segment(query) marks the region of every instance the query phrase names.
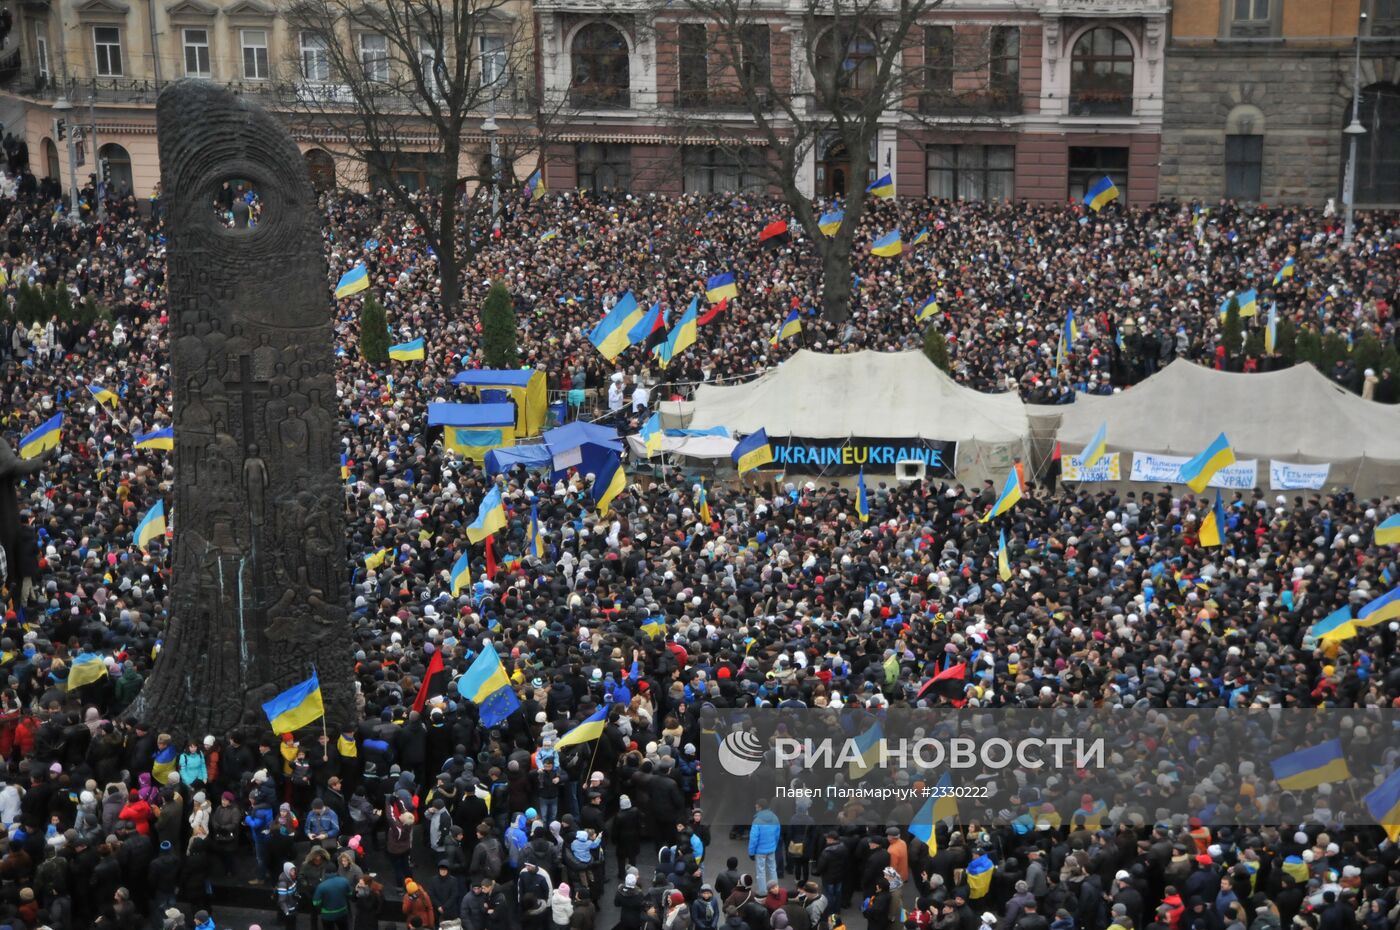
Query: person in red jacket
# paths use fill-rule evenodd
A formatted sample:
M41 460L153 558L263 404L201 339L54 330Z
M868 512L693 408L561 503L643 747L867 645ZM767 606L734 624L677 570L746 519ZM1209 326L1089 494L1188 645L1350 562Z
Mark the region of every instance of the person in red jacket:
M152 822L154 818L154 812L149 803L141 798L136 790L131 790L129 800L119 813L119 818L131 822L138 833L148 836L152 830Z

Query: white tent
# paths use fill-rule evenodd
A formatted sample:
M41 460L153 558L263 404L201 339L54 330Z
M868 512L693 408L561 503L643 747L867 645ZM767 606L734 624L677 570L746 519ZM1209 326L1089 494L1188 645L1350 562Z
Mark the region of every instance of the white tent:
M828 441L851 438L957 442L956 477L964 482L1003 478L1016 458L1026 458L1029 445L1029 425L1025 407L1014 393L984 394L958 384L917 351L883 353L870 351L832 355L803 350L754 381L734 386L699 385L687 426L700 429L724 425L737 434L748 434L764 428L776 447L786 437ZM893 473L893 462L865 465L869 472Z
M1329 465L1324 487L1347 487L1366 497L1400 493L1400 407L1369 402L1329 381L1309 364L1274 372L1242 374L1220 372L1180 359L1140 384L1112 396L1079 395L1071 405L1028 407L1036 433L1054 429L1065 455L1077 455L1105 422L1108 451L1194 457L1224 431L1239 460L1258 460L1257 485L1263 488L1288 489L1271 483L1270 462ZM1127 482L1132 464L1128 454L1121 456L1121 480Z

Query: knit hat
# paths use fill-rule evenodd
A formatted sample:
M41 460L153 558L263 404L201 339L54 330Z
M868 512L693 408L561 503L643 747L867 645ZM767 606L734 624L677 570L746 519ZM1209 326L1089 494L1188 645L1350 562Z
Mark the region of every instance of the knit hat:
M632 808L632 803L630 797L624 794L619 797L619 806L621 810L628 810Z

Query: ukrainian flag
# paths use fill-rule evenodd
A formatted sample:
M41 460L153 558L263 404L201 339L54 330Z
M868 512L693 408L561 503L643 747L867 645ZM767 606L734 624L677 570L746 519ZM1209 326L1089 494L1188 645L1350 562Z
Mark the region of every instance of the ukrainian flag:
M483 498L476 518L465 530L470 543L479 543L499 530L505 527L507 523L501 491L499 485L493 485Z
M1373 791L1366 795L1364 799L1370 814L1383 829L1392 843L1400 841L1400 768L1393 772Z
M108 676L104 657L96 653L82 653L73 660L68 672L66 690L72 691L85 685L99 681Z
M773 452L765 430L762 429L746 437L736 445L730 456L740 475L773 462Z
M387 548L382 548L364 557L364 564L366 571L370 571L375 570L382 566L388 557L389 551Z
M857 514L861 523L868 523L870 514L868 496L863 474L863 466L858 473L856 506Z
M174 445L173 427L167 427L135 437L134 447L140 449L153 449L172 450Z
M1023 496L1018 472L1013 468L1009 474L1001 494L993 506L979 521L983 523L1010 510Z
M530 523L528 528L526 544L530 553L541 560L544 556L544 542L538 519L538 504L537 500L531 503Z
M613 501L626 487L626 476L616 453L609 453L600 471L595 477L591 492L600 516L606 516Z
M367 267L361 262L341 277L337 284L334 295L338 299L352 295L368 289L369 285Z
M839 209L822 214L818 220L818 225L821 232L828 237L834 237L838 231L844 219L844 212Z
M1343 641L1356 635L1357 631L1351 609L1349 605L1340 608L1311 626L1307 631L1305 635L1323 642Z
M1293 277L1295 273L1295 259L1291 256L1287 257L1281 268L1276 272L1272 283L1276 286L1280 284L1287 278Z
M536 169L527 179L525 185L525 191L530 200L536 201L542 198L546 192L546 188L542 178L542 173L540 169Z
M726 272L709 277L706 283L706 296L709 303L716 304L723 300L736 297L738 293L736 281L732 272Z
M1206 449L1182 465L1178 477L1178 481L1187 485L1196 493L1203 493L1213 476L1222 469L1236 462L1234 451L1230 445L1226 435L1222 432Z
M653 352L662 368L666 368L676 355L696 342L698 334L698 297L693 297L686 311L664 341L655 346Z
M1322 784L1345 781L1351 778L1340 739L1332 739L1317 745L1296 751L1275 759L1270 763L1276 783L1285 790L1302 790L1314 788Z
M1375 544L1380 545L1395 545L1400 544L1400 514L1394 514L1377 525L1375 532Z
M469 557L467 553L463 553L455 561L450 571L450 590L453 597L459 596L461 590L471 585L471 580L469 564Z
M784 320L775 334L770 340L770 345L775 346L783 340L801 332L802 328L798 311L792 309Z
M947 794L931 795L916 814L908 828L909 832L917 839L924 842L931 854L937 852L936 826L939 821L947 820L956 821L958 814L956 799L951 793L951 779L949 773L944 771L935 787L948 790Z
M1265 330L1265 350L1267 354L1272 354L1276 351L1277 343L1277 307L1276 303L1272 303L1270 307Z
M995 866L989 858L984 854L973 860L966 869L966 878L969 890L969 899L974 900L984 897L989 893Z
M1204 547L1215 547L1223 545L1225 526L1225 521L1220 490L1217 488L1214 504L1203 520L1199 535L1200 544Z
M64 414L58 413L42 424L29 434L21 439L20 446L20 458L32 458L60 445Z
M573 728L556 742L554 748L558 750L569 746L582 744L599 739L603 732L607 721L608 707L604 706L599 708L590 716Z
M941 311L935 297L931 296L920 306L916 314L916 322L925 322Z
M1067 312L1066 318L1062 328L1061 338L1056 349L1056 369L1064 364L1073 348L1074 343L1078 335L1074 312L1071 307Z
M914 239L911 243L911 247L917 246L927 241L931 231L926 227L919 230Z
M641 427L640 436L644 444L647 456L651 457L661 450L664 437L660 415L657 411L651 415Z
M708 524L712 522L712 514L708 502L707 490L702 482L698 490L695 495L695 504L702 523Z
M151 541L164 536L167 528L164 504L163 500L159 500L150 509L138 525L133 535L133 545L142 549L147 549Z
M486 643L477 658L458 682L458 693L478 706L480 723L488 728L497 726L521 706L493 643Z
M292 687L262 705L263 710L275 733L288 733L302 728L324 716L324 705L317 675L313 669L312 676L307 680Z
M998 575L1003 582L1011 580L1012 572L1009 563L1009 557L1004 529L999 530L999 540L997 557L998 571Z
M618 302L591 331L589 338L593 345L610 361L614 360L620 353L630 345L628 335L630 331L642 318L643 312L630 290Z
M556 229L545 232L539 239L539 243L546 243L558 237L560 232Z
M87 389L98 403L104 404L115 410L118 405L118 399L117 395L108 389L97 384L93 383L87 385Z
M1311 876L1308 865L1299 855L1290 855L1283 860L1282 869L1285 874L1293 878L1295 882L1306 884Z
M650 638L655 639L664 636L666 629L666 625L662 619L657 618L649 620L641 625L640 630Z
M895 186L893 181L891 175L887 173L870 184L864 191L882 199L893 199L895 196Z
M1086 191L1083 201L1089 208L1096 212L1100 211L1107 204L1119 198L1120 192L1110 177L1105 176Z
M425 360L425 340L423 336L409 342L390 346L388 352L391 359L397 361L414 361Z
M1101 458L1106 454L1106 431L1107 425L1104 421L1080 454L1080 469L1086 470L1092 467Z
M878 721L857 737L855 742L860 758L852 761L848 764L848 777L852 780L857 780L862 778L876 767L880 758L882 729Z
M651 307L635 325L629 329L628 334L629 345L634 345L645 341L657 327L661 319L661 306L658 300Z
M1251 289L1237 294L1237 299L1239 307L1239 315L1241 318L1257 316L1258 307L1256 290Z
M894 229L873 243L871 247L871 254L882 257L893 257L902 254L903 247L899 229Z
M1395 588L1389 592L1371 601L1358 610L1355 622L1358 629L1371 627L1388 620L1400 618L1400 588Z
M346 453L342 452L340 455L340 475L343 481L349 482L351 474L350 467L350 462Z

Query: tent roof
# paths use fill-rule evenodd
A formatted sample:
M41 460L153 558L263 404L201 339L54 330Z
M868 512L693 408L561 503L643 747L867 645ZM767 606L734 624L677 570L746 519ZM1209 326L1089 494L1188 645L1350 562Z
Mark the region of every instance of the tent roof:
M1158 373L1118 395L1102 396L1080 394L1072 405L1029 408L1035 416L1062 416L1057 437L1070 449L1088 442L1101 424L1107 423L1107 443L1112 449L1186 455L1196 455L1223 430L1239 458L1276 458L1301 462L1366 458L1400 461L1400 408L1365 400L1336 385L1307 363L1275 372L1242 374L1221 372L1178 359Z
M1025 440L1030 430L1026 411L1016 393L984 394L957 384L917 350L894 353L868 351L835 355L802 350L781 365L750 383L726 387L701 384L696 391L691 429L723 425L744 435L765 428L772 437L843 438L848 436L1012 443Z
M485 462L488 474L495 475L509 470L517 465L523 465L528 468L549 467L553 461L548 447L541 443L533 443L493 449L487 452Z
M689 458L712 460L729 460L737 443L732 438L716 436L681 436L663 435L661 451ZM638 434L627 436L627 443L633 455L640 459L647 458L645 443Z
M479 404L438 402L428 404L428 424L432 426L443 425L457 427L499 426L514 425L516 417L514 405L507 403Z
M452 384L494 387L525 387L536 372L532 369L520 369L502 370L476 369L459 372L452 380Z
M622 446L615 428L581 421L575 421L545 432L542 436L543 441L553 452L575 448L585 444L596 444L615 451L621 451Z

